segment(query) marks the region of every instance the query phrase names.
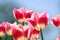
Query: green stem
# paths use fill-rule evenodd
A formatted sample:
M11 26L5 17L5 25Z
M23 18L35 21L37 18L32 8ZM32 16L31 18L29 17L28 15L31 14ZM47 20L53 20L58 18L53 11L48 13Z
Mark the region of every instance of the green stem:
M3 40L1 38L0 36L0 40Z
M24 25L24 22L22 22L22 25Z
M8 35L6 35L5 38L5 40L8 40Z
M24 25L25 23L26 22L21 22L15 21L18 23L16 24L20 24Z
M13 40L13 37L6 34L6 35L4 40Z
M13 40L13 36L10 36L10 40Z
M30 38L27 39L30 40Z
M37 38L35 39L37 40Z
M41 35L41 39L44 40L43 35L42 29L40 29Z

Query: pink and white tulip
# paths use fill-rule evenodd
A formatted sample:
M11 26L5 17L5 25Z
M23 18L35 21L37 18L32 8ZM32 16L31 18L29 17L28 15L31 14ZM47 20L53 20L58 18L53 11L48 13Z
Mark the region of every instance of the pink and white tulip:
M56 27L60 28L60 14L58 15L54 18L51 18L51 23L55 25Z
M5 28L5 23L4 21L1 25L0 23L0 37L4 37L6 33Z
M25 22L25 19L30 18L31 18L31 15L35 12L32 10L28 11L26 8L22 8L18 9L15 8L13 11L13 14L16 20L18 20L20 22Z
M35 13L31 15L33 16L29 19L27 19L27 22L32 25L35 29L39 29L37 30L43 29L47 26L48 22L48 15L47 11L44 12L40 14L40 15L35 12Z
M60 40L60 35L58 36L57 36L56 40Z

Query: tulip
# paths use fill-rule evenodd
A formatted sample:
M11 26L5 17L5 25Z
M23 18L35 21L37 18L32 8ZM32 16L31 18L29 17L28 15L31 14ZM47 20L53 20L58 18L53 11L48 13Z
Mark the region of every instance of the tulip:
M29 33L28 37L30 40L34 40L38 39L39 35L40 35L40 31L35 29L33 29L35 28L31 26L33 25L28 24L27 27L28 25Z
M5 23L4 21L1 25L0 23L0 37L4 37L6 33L5 29L5 25L4 27Z
M35 29L33 29L30 34L30 40L34 39L34 40L38 39L39 35L40 35L40 31Z
M60 28L60 15L58 15L54 18L51 18L51 23L57 27Z
M48 22L48 15L47 11L44 12L40 14L40 15L35 12L36 13L32 14L31 18L27 19L27 22L33 26L34 28L38 30L43 29L47 26Z
M12 23L6 22L5 27L5 28L7 35L12 36L12 30L13 26L17 26L16 23L10 24Z
M60 40L60 36L57 36L56 40Z
M41 39L44 40L42 30L43 29L47 26L48 22L48 15L47 11L44 12L40 14L40 15L35 12L36 13L32 14L31 18L25 20L29 23L27 24L29 24L33 26L34 28L35 29L41 31Z
M11 29L11 25L8 21L7 23L6 21L5 28L7 35L11 36L12 34Z
M26 26L18 25L20 27L13 27L12 29L13 39L16 40L28 40L29 39L30 31L29 33L30 29L30 28Z
M13 13L14 16L17 21L18 19L18 22L25 22L25 19L32 17L30 16L35 12L33 10L27 11L26 8L22 8L18 9L14 8Z

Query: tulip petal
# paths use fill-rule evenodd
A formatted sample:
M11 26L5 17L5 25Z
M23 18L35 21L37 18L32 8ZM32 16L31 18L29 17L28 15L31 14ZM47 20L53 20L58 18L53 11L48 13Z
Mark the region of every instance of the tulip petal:
M28 37L29 32L29 28L24 26L19 25L17 25L22 27L13 27L12 29L12 33L15 40L26 40L30 37Z
M51 19L51 23L55 25L56 26L58 26L58 22L53 18Z
M1 25L0 23L0 37L6 36L4 35L6 34L5 27L5 23L4 21Z
M33 26L34 27L37 25L35 21L31 19L27 19L27 22Z
M51 18L51 21L49 21L57 27L60 28L60 15L58 15L54 18Z
M60 36L57 36L56 40L60 40Z
M32 37L37 38L39 37L40 31L35 29L33 31L32 29L31 35Z
M31 18L31 17L34 12L33 10L29 10L31 11L27 11L25 17L26 18Z
M19 11L19 9L14 9L13 12L13 14L17 21L18 20L23 18L23 16L22 11Z
M48 23L48 15L47 11L46 11L42 13L39 18L39 24L44 24L46 26Z
M13 27L12 32L14 39L16 39L23 36L22 33L23 32L15 28L14 29Z
M34 14L33 13L31 18L37 23L40 21L38 21L39 19L39 13L38 15L35 11Z

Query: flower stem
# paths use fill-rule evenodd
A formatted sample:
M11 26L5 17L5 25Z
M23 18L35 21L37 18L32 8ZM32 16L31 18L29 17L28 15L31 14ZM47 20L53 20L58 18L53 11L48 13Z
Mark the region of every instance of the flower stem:
M10 36L10 40L13 40L13 36Z
M24 22L22 22L22 25L24 25Z
M0 39L1 40L1 36Z
M6 35L5 38L5 40L8 40L8 35Z
M41 35L41 40L44 40L43 35L42 29L40 29Z
M18 23L16 24L20 24L24 25L25 23L26 22L21 22L15 21Z
M5 39L3 40L13 40L13 37L6 34L5 37Z

